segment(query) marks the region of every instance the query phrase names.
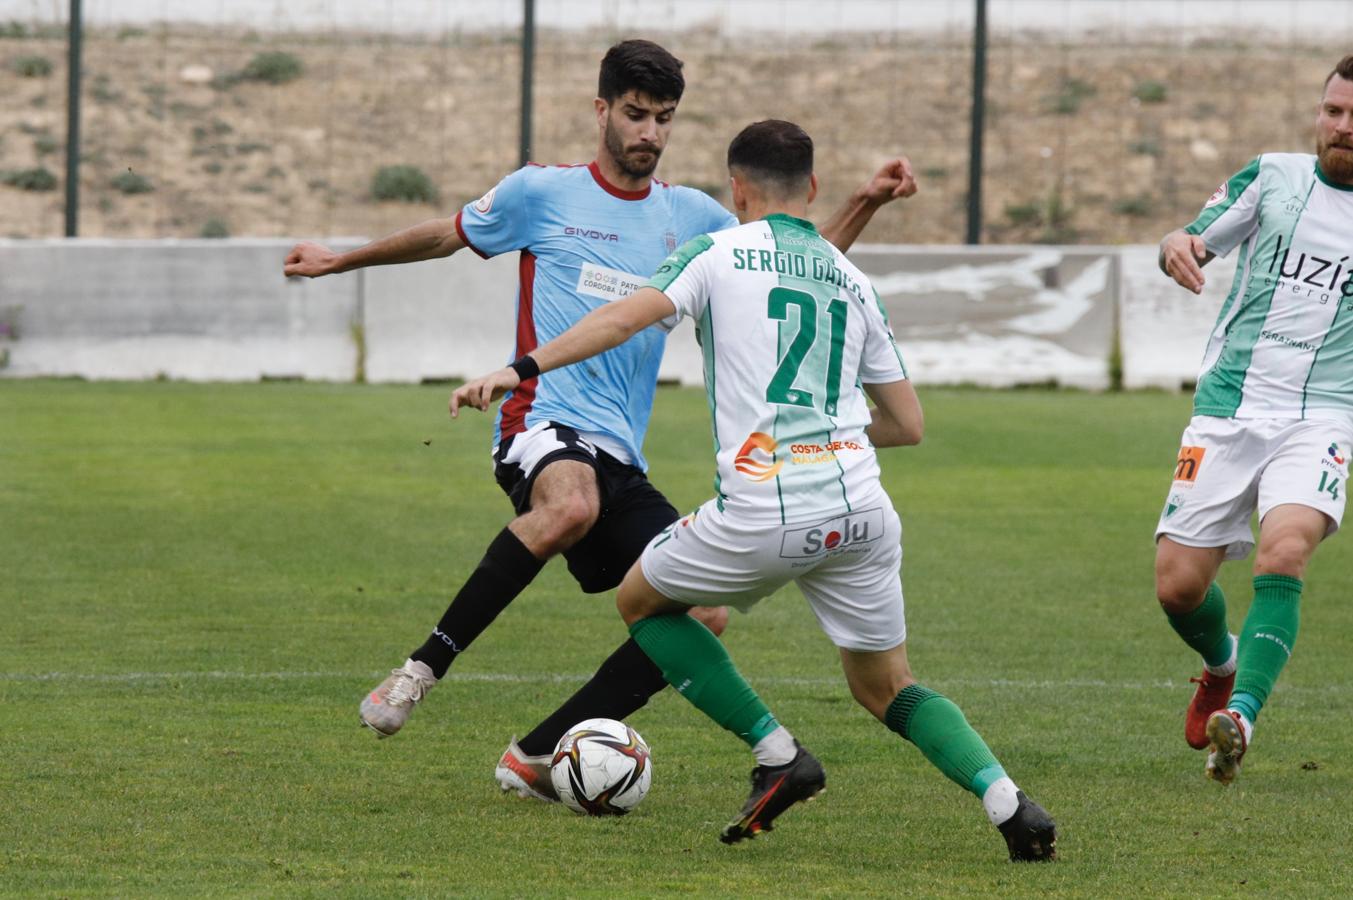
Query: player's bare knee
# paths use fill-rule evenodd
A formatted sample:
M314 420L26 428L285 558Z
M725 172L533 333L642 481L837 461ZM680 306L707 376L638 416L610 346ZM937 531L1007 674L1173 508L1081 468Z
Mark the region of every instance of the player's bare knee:
M721 635L727 626L729 615L727 607L697 607L692 609L690 615L703 624L716 636Z
M1309 554L1309 550L1304 540L1295 536L1291 538L1280 539L1269 546L1261 548L1257 554L1254 569L1256 575L1276 574L1299 579L1303 577Z
M916 683L916 679L908 671L888 673L882 677L864 682L853 682L850 686L853 698L860 705L881 722L886 721L887 712L897 695L908 686Z
M1163 610L1169 615L1182 615L1195 609L1204 601L1210 581L1191 567L1178 565L1161 564L1158 560L1155 576L1157 599Z
M531 511L534 529L541 549L553 555L567 550L583 538L595 523L599 514L599 505L594 499L582 495L565 498L557 498L547 505Z
M1208 584L1185 578L1163 579L1158 576L1156 586L1157 599L1162 609L1169 615L1183 615L1197 608L1205 600Z

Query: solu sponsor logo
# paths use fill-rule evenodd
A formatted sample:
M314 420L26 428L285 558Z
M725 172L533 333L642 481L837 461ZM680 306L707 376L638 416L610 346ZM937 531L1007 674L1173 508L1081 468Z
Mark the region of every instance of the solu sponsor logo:
M819 524L785 531L782 539L781 558L795 558L816 556L826 553L859 549L879 539L883 532L883 513L880 507L847 514Z

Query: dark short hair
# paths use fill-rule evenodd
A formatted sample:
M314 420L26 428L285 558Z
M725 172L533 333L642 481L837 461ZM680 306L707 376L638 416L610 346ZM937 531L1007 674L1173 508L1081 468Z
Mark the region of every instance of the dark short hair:
M683 63L658 44L645 40L635 39L621 42L611 47L601 62L597 96L609 103L632 90L660 101L679 101L686 85L681 71Z
M1353 81L1353 53L1344 57L1335 67L1327 77L1325 84L1326 88L1336 75L1345 80Z
M730 143L727 155L728 168L782 196L791 195L807 189L813 170L813 143L811 138L799 125L781 120L765 120L748 125Z

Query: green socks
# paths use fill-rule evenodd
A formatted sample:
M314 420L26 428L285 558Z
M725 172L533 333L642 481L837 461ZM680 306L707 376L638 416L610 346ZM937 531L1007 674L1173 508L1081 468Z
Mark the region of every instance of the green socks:
M900 692L888 708L885 719L888 728L915 744L925 757L947 777L982 799L989 786L1007 775L979 734L969 725L960 709L949 699L919 684L912 684Z
M1166 613L1169 623L1189 647L1199 653L1208 667L1221 667L1231 660L1232 652L1232 639L1227 627L1225 598L1218 585L1214 582L1209 587L1202 604L1194 610L1178 616Z
M722 643L701 623L685 614L664 614L639 620L629 627L630 635L661 670L665 679L691 703L724 728L736 734L752 747L780 726L761 699L737 671Z
M1253 724L1292 652L1299 626L1299 607L1302 585L1301 580L1287 576L1270 574L1254 577L1255 596L1239 636L1237 675L1232 698L1227 708L1240 712Z

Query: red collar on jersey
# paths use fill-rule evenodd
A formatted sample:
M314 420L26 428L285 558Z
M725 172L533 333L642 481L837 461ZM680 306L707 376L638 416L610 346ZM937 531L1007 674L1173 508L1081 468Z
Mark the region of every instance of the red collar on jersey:
M600 169L598 163L594 160L587 167L597 184L608 193L622 200L635 201L642 200L648 197L651 191L651 181L640 191L630 191L624 190L612 184L605 178Z

